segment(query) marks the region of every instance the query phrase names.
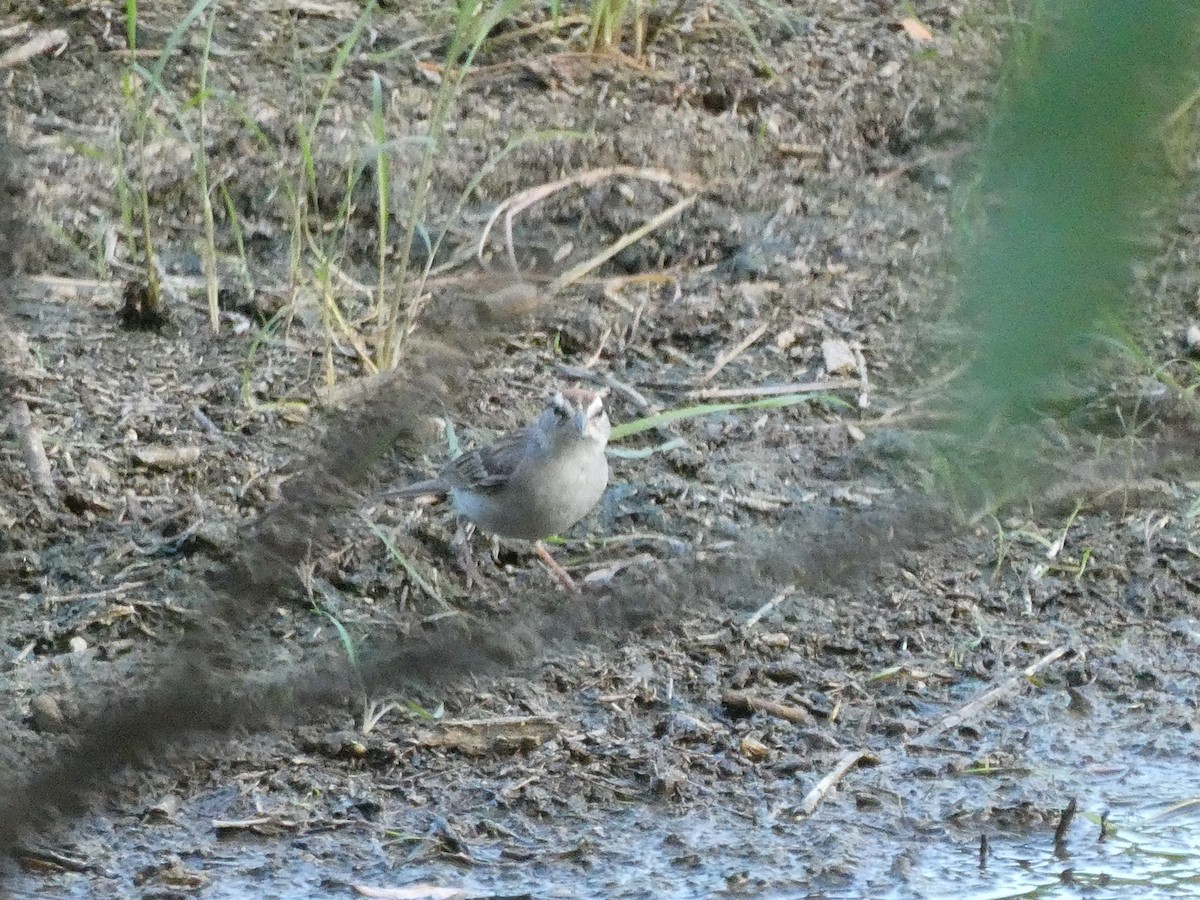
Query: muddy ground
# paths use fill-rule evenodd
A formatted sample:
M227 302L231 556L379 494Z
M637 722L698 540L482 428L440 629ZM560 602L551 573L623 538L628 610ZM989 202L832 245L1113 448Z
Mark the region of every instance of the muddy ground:
M5 315L29 345L9 403L24 403L44 444L54 494L34 492L17 433L0 444L6 768L33 788L6 788L4 837L18 848L5 885L14 896L350 896L356 886L461 888L461 896L955 896L1014 884L1005 847L1042 847L1020 869L1055 886L1077 865L1052 851L1062 811L1073 797L1081 810L1063 840L1094 855L1099 814L1198 791L1194 482L1134 464L1172 400L1146 378L1176 356L1196 300L1197 228L1186 210L1139 271L1141 363L1125 362L1084 416L1057 424L1063 476L1052 504L1014 504L992 517L929 498L942 482L918 441L960 361L950 326L952 220L999 77L1009 4L915 4L928 40L890 4L838 0L750 14L763 59L720 4L690 4L644 60L582 54L578 26L533 14L506 21L473 62L432 173L423 233L445 233L414 339L393 381L370 379L350 334L373 335L369 290L379 282L372 77L377 75L391 161L387 258L395 266L449 41L448 17L394 3L377 10L336 80L328 78L359 9L352 3L223 3L211 33L207 148L223 309L212 333L202 274L203 224L194 156L205 20L192 23L168 60L139 161L133 101L123 100L125 24L106 3L2 5L0 51L61 28L56 49L1 71L28 232ZM430 472L448 456L447 435L423 425L436 412L466 444L530 420L557 381L609 386L614 422L778 385L820 383L810 401L689 418L615 443L617 451L674 448L618 458L605 502L554 550L586 588L569 598L523 547L474 542L482 578L467 587L446 510L379 499L377 489ZM694 203L532 312L498 323L487 302L514 282L499 238L479 264L472 249L497 202L569 174L618 166L668 171L669 181L614 175L538 202L515 220L521 277L540 286L686 196ZM121 215L143 178L168 297L168 324L132 330L121 314L128 284L144 280ZM143 7L137 60L151 70L190 6L172 0ZM829 373L821 344L834 339L862 351L858 372ZM314 115L315 194L306 190L299 138ZM1134 463L1075 480L1115 444ZM1113 873L1089 855L1089 887L1103 896ZM327 297L351 326L330 325ZM1163 889L1196 883L1192 866ZM995 876L977 862L986 837Z

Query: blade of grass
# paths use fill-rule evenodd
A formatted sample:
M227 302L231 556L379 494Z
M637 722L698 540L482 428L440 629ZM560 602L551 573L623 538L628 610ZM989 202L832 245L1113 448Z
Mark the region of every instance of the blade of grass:
M376 144L375 165L375 175L377 195L377 236L376 240L378 279L376 304L382 304L387 294L387 276L388 268L386 262L389 215L390 185L390 158L387 152L386 128L383 104L382 85L378 74L372 74L372 126Z
M211 44L216 15L215 5L208 10L200 68L200 84L198 92L198 139L193 145L196 171L200 196L205 239L203 256L204 272L211 328L215 335L219 330L219 301L216 269L215 227L211 194L209 185L207 151L206 146L208 81Z
M412 581L432 599L448 610L452 609L443 597L439 590L432 586L417 570L414 564L399 549L386 533L374 523L368 523L370 530L383 544L391 557L398 562Z
M438 149L441 145L452 101L457 95L479 49L490 32L504 18L520 7L522 0L501 0L481 13L477 0L459 0L453 35L446 56L442 83L436 96L428 130L434 146L424 154L416 180L397 269L399 277L396 283L403 283L409 270L414 239L418 233ZM376 359L380 369L390 369L398 362L401 346L414 325L422 307L420 294L412 295L401 321L401 307L405 300L403 292L395 290L392 302L381 305L376 350Z

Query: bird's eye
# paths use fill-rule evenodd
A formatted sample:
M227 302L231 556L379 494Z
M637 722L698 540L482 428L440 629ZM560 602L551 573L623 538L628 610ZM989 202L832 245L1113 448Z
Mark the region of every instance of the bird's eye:
M564 420L570 417L570 411L565 406L556 404L553 408L555 414L558 419L562 419Z

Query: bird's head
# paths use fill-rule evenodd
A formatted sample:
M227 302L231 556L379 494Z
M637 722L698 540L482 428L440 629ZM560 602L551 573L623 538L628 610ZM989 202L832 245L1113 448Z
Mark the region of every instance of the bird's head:
M604 407L604 392L595 392L574 388L566 388L556 393L551 399L542 417L541 423L555 443L582 441L593 443L602 448L607 444L611 431L611 425Z

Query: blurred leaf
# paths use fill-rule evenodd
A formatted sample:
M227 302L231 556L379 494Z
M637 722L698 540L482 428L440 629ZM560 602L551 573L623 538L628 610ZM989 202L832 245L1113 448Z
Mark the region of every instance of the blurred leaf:
M975 351L957 396L959 437L988 450L966 475L993 489L1012 490L1011 478L1029 480L1030 441L1022 428L1045 418L1044 406L1077 374L1095 369L1104 349L1094 337L1117 330L1132 312L1129 301L1136 241L1156 229L1156 217L1179 184L1165 167L1160 133L1169 116L1190 93L1196 62L1198 16L1195 5L1169 0L1145 0L1135 3L1065 3L1056 7L1055 18L1036 20L1037 35L1014 33L1011 79L1001 94L986 141L977 191L981 211L963 254L962 311ZM997 459L1014 461L1012 466L994 465Z

